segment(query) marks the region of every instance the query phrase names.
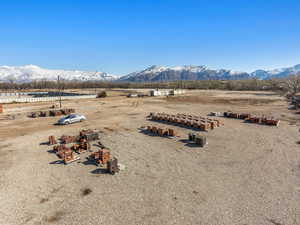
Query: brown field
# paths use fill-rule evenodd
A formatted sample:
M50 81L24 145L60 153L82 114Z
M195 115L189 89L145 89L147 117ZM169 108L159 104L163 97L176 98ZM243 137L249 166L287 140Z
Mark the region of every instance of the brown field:
M57 126L53 124L59 119L55 117L35 118L28 118L26 113L50 108L51 103L16 104L3 105L5 111L0 117L0 225L26 225L55 224L78 225L118 224L155 225L195 224L210 225L300 225L300 152L298 124L300 115L290 110L282 97L270 92L191 91L184 96L166 97L126 98L128 91L118 90L110 90L107 98L97 99L64 101L62 106L75 108L77 112L86 116L88 121L66 126ZM87 162L85 158L88 154L81 155L81 160L68 165L60 164L55 154L48 153L52 146L40 145L51 135L58 137L64 134L73 135L86 128L101 130L101 142L111 149L111 153L118 158L120 163L126 166L125 170L114 176L104 173L96 166ZM206 132L199 132L207 137L208 145L203 148L191 146L184 142L191 129L147 121L145 117L151 112L187 113L205 116L212 111L227 111L250 112L259 115L273 116L281 119L280 127L274 127L245 123L241 120L222 118L225 126ZM148 136L140 132L139 127L154 123L158 126L172 127L178 131L180 136L174 139ZM98 149L92 145L93 151Z

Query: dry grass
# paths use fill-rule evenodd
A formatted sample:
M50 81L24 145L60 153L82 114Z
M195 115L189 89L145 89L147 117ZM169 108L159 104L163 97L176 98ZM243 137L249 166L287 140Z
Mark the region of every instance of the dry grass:
M219 104L244 105L262 105L271 104L280 100L276 99L265 99L245 98L222 98L206 96L177 96L175 97L170 97L166 98L167 103L168 102L181 103L179 102L192 103L211 104Z

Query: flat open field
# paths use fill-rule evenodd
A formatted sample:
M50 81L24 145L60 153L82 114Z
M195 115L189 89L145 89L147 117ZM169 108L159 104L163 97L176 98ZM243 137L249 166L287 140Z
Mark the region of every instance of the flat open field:
M274 93L266 92L194 91L187 92L185 96L169 97L126 98L121 91L111 91L108 98L98 99L64 101L62 106L73 108L79 113L87 116L87 121L66 126L56 126L57 117L27 118L26 113L50 108L51 103L13 104L4 105L5 112L0 117L0 225L29 225L52 224L77 225L133 225L185 225L189 224L214 225L300 225L300 152L298 124L299 116L289 109L284 99ZM48 152L53 147L40 144L47 141L50 134L58 137L63 134L74 135L86 128L101 130L101 142L111 149L112 155L117 157L120 163L125 165L126 169L114 176L103 173L93 164L87 162L85 158L88 154L81 155L81 160L68 165L60 164L56 155ZM222 118L225 126L201 134L207 136L208 145L203 148L193 147L184 142L191 129L147 121L145 117L151 112L186 113L205 116L212 111L227 111L248 112L281 118L280 127L274 127L245 123L241 120ZM154 123L158 126L172 127L178 131L180 136L174 139L150 136L140 132L139 127ZM98 149L95 145L91 147L94 151Z

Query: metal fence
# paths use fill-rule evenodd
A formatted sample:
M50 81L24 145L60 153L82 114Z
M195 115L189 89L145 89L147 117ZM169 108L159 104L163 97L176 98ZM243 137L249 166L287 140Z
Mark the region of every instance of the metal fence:
M15 97L4 98L0 98L0 103L6 103L21 102L25 103L26 102L34 102L53 101L57 101L61 98L59 96L55 96L57 97L27 97L29 98L25 97L17 98L19 97L13 98ZM75 99L85 99L96 98L96 95L84 95L80 96L63 96L61 97L62 100Z

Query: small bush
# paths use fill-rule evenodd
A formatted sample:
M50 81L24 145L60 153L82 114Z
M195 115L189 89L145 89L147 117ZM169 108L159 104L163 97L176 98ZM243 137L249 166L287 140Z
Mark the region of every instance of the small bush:
M97 94L97 98L102 98L107 97L107 95L106 91L102 91Z

